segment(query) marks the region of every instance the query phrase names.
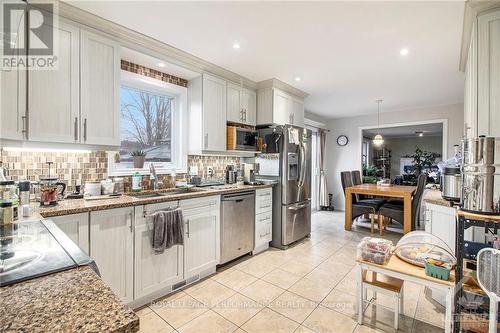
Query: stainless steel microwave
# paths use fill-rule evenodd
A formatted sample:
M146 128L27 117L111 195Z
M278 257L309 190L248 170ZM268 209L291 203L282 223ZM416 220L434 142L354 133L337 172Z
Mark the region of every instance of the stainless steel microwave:
M227 126L227 150L253 151L257 151L257 133L252 129L242 127L232 126Z

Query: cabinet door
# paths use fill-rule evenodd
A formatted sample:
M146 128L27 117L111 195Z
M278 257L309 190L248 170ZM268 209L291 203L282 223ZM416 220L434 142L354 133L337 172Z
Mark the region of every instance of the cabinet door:
M304 125L304 105L302 101L298 99L293 98L291 102L292 106L292 113L291 117L292 123L293 125L303 127Z
M79 141L78 130L79 108L79 28L60 19L58 28L59 42L59 52L57 60L57 70L29 70L28 106L29 118L29 140L34 141L65 143L74 143ZM42 25L40 33L52 33L53 26Z
M281 125L287 124L291 124L290 97L289 95L277 89L274 89L273 104L273 123Z
M129 207L92 212L90 214L90 255L95 261L101 274L101 277L120 298L123 302L129 302L133 300L133 240L132 236L133 232L133 207Z
M13 68L9 69L0 70L0 139L20 140L24 139L26 104L26 79L27 71L20 69ZM15 11L12 14L12 19L16 24L22 20L23 11ZM18 52L12 56L20 56ZM17 42L21 38L16 38Z
M204 150L213 151L226 151L226 81L222 79L205 74L203 76L203 114Z
M239 86L229 83L227 85L227 121L232 122L239 123L243 122L243 114L241 101L242 93L241 89Z
M119 98L120 80L120 65L119 44L111 39L87 31L81 30L81 37L81 137L82 143L97 145L105 145L120 146L120 102Z
M184 241L184 279L187 279L215 267L218 263L220 255L219 241L220 239L219 231L220 219L220 201L219 197L204 198L187 200L180 201L180 205L183 210L185 236Z
M466 67L464 98L464 134L466 138L472 138L477 136L477 64L477 27L474 23L473 28L471 42L469 49Z
M500 10L479 16L478 21L478 84L477 88L478 94L478 135L495 136L500 136L500 126L498 126L500 119L500 20Z
M253 91L246 89L244 89L242 95L242 107L244 114L244 123L249 125L251 126L255 126L256 124L256 111L257 113L256 106L256 93Z
M89 254L89 213L81 213L79 214L74 214L55 217L50 218L65 234L87 254Z

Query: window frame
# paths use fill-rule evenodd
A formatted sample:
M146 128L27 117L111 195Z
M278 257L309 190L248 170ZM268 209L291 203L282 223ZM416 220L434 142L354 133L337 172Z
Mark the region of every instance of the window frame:
M129 176L136 172L145 175L149 174L149 165L154 163L157 174L187 173L187 88L131 72L121 70L120 88L125 87L173 98L171 141L171 162L151 162L145 161L143 169L138 169L131 167L124 167L124 165L130 166L133 162L116 163L114 159L117 151L108 151L108 176ZM121 112L121 100L120 103L120 124L122 119Z

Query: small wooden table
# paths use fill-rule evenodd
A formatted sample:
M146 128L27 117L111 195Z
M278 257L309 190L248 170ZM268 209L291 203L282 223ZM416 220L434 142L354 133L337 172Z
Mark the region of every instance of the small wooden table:
M352 194L360 194L396 198L402 198L404 201L404 219L403 224L404 234L412 231L411 223L412 219L411 215L412 211L412 196L416 189L416 186L402 186L398 185L384 186L373 184L364 184L360 185L357 185L346 188L345 195L345 230L351 230L352 224Z
M408 263L400 259L394 254L393 254L386 265L379 265L361 260L357 260L357 309L363 309L363 271L366 270L382 274L405 281L409 281L434 289L446 292L445 332L446 333L451 332L453 327L453 320L452 315L455 290L455 276L454 271L451 272L449 281L445 281L425 275L425 269ZM358 323L362 325L363 319L363 312L358 310Z

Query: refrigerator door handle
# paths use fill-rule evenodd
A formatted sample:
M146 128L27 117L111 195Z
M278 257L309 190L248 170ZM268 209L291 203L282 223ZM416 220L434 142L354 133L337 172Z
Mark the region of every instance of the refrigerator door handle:
M299 183L299 187L303 187L305 181L306 173L306 168L305 149L302 142L300 145L300 170Z
M308 207L309 206L309 202L298 206L293 206L287 208L290 210L292 210L297 211Z

